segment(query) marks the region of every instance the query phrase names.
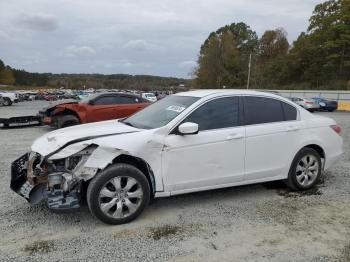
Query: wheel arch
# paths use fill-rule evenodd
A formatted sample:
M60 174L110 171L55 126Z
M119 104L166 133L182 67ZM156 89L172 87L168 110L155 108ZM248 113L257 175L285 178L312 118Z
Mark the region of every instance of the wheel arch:
M112 164L115 164L122 163L131 165L139 169L146 177L150 186L151 190L151 198L154 198L155 193L156 189L154 173L153 172L150 165L144 160L140 158L133 156L125 154L122 154L113 159Z
M325 152L323 148L320 145L316 144L310 144L305 146L301 149L305 148L309 148L313 149L318 152L321 158L325 159L326 155L325 157Z
M64 110L59 112L53 116L55 117L59 117L67 115L73 115L78 118L79 122L81 123L82 121L80 115L75 111L71 109L65 108L64 109Z
M319 144L315 143L310 143L305 145L301 148L300 149L298 152L303 149L306 148L310 148L316 151L320 156L322 164L322 168L323 170L326 162L326 154L324 148L324 147Z

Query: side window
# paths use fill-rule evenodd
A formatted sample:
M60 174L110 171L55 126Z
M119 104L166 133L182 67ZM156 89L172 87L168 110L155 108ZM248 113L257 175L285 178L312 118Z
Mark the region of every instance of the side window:
M239 126L239 97L227 97L223 98L216 99L206 103L189 115L183 122L191 122L199 124L199 131L231 127Z
M136 97L126 96L122 96L120 97L119 98L120 101L118 102L121 104L132 104L140 102L138 101L140 100Z
M285 121L289 121L296 120L297 118L297 111L295 107L283 102L281 102L282 104L283 109L284 113Z
M119 98L120 97L114 96L102 96L104 97L97 98L94 103L96 105L109 105L116 104L120 103Z
M277 122L284 121L284 116L282 106L280 101L275 99L262 97L245 97L245 124L250 125L266 123Z

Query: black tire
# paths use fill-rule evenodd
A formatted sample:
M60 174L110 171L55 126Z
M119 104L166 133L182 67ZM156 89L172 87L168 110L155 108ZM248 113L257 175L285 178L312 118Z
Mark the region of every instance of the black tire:
M87 202L91 213L97 218L103 222L109 224L115 225L127 223L137 218L142 212L149 203L150 199L150 186L146 177L140 170L133 166L128 164L121 164L123 163L113 165L104 170L93 178L90 183L87 190ZM135 179L138 183L137 187L141 188L143 193L142 198L138 199L138 205L136 210L130 214L126 216L121 218L117 218L112 216L105 213L101 210L100 193L104 187L106 187L111 179L116 178L122 179L126 177ZM127 186L123 185L121 189L125 188ZM127 206L123 205L122 209Z
M63 128L72 126L80 124L80 122L78 118L76 116L72 115L63 115L58 117L58 128Z
M307 147L300 150L295 157L290 168L287 180L285 180L286 185L293 190L297 191L306 190L310 189L311 188L318 183L319 180L322 172L322 164L321 159L319 154L316 150ZM306 174L302 172L304 171L297 171L297 167L304 157L308 157L306 156L313 156L317 165L315 176L310 184L304 185L300 182L298 181L297 177L299 177L303 174ZM310 179L309 175L307 180ZM306 176L308 175L303 175Z
M12 102L10 98L6 97L4 97L4 106L11 106L12 104Z

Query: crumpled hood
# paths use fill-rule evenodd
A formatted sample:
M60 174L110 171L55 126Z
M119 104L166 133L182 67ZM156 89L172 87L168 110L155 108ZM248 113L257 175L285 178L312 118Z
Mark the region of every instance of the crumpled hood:
M59 105L73 104L77 104L78 102L77 100L71 99L65 99L63 100L52 102L51 101L49 105L45 107L38 111L43 112L44 112L48 110L52 109Z
M64 128L53 131L46 134L42 136L35 140L31 147L32 151L39 153L44 156L45 156L53 152L70 143L80 142L85 140L89 140L98 137L134 132L141 131L138 129L121 123L116 120L110 120L108 121L98 122L94 123L86 124Z

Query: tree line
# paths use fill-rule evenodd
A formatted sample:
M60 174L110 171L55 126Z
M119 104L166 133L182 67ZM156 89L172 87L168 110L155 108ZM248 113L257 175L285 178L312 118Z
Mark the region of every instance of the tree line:
M158 90L170 88L181 89L180 85L190 86L190 80L186 79L171 77L163 77L147 75L139 75L117 74L108 75L98 74L62 74L40 73L31 73L24 70L15 69L5 65L1 59L0 61L0 84L4 85L33 88L34 87L59 88L63 87L69 89L86 89L91 88L102 89L100 88L109 89L126 89L149 90Z
M201 47L198 59L198 66L194 71L194 85L198 88L221 88L225 87L236 88L246 88L249 70L248 66L251 55L251 75L250 80L251 88L282 89L350 89L350 0L330 0L316 6L310 19L307 31L300 34L296 41L290 45L287 39L287 32L282 28L266 31L259 39L257 33L244 23L235 23L219 28L216 32L212 32L204 42Z

